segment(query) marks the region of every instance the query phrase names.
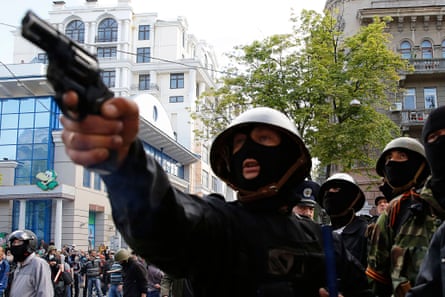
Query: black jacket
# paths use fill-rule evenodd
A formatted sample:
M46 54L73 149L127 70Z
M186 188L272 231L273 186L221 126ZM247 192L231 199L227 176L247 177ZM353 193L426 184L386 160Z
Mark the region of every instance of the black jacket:
M150 157L146 158L140 142L135 144L131 149L125 164L115 173L103 177L108 189L115 223L120 232L132 249L165 272L175 277L186 278L191 282L195 297L244 296L250 297L261 296L285 297L290 296L318 296L318 288L325 286L324 260L321 227L310 220L297 217L291 213L285 214L274 209L267 211L250 209L237 202L228 203L215 194L202 198L178 191L170 183L163 169ZM366 296L368 287L366 276L355 259L347 252L340 240L336 240L335 245L338 274L341 280L339 286L345 297L352 296Z
M126 263L122 265L123 289L123 296L128 297L141 297L141 293L147 293L148 286L147 271L144 265L143 265L136 260L130 257Z
M346 226L343 230L341 234L342 239L346 247L359 261L365 269L367 266L368 242L367 233L368 223L363 217L355 216L352 222Z

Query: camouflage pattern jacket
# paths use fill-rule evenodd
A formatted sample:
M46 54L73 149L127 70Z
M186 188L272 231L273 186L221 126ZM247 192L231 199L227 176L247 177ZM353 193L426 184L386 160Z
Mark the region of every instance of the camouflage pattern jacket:
M445 261L445 225L443 222L442 224L432 238L430 246L423 262L416 280L416 285L408 292L407 297L421 297L428 296L441 297L445 296L445 268L443 264Z
M368 259L368 266L366 273L370 281L374 294L379 297L394 296L405 296L407 292L415 282L422 261L428 248L431 238L445 217L445 211L432 196L431 190L427 185L419 193L413 190L406 192L392 200L386 210L378 219L374 230L371 236L371 241Z

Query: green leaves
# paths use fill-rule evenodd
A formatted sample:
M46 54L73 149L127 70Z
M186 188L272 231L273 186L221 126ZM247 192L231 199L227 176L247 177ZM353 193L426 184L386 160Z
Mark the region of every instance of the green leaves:
M334 164L340 166L346 170L358 165L369 166L375 164L376 152L399 133L398 127L387 117L379 112L388 108L395 95L401 92L398 85L399 73L411 70L409 64L388 48L390 37L385 31L385 22L378 19L351 37L344 36L339 27L335 18L328 13L325 16L312 11L302 11L300 16L292 15L294 33L287 35L273 35L261 41L256 41L249 45L239 46L228 56L234 66L226 72L237 74L222 76L220 88L205 93L197 103L201 110L191 115L203 122L210 132L197 135L211 137L226 126L234 116L247 109L256 106L268 106L281 111L293 119L310 150L313 157L317 158L323 166ZM360 101L360 107L349 105L353 99Z

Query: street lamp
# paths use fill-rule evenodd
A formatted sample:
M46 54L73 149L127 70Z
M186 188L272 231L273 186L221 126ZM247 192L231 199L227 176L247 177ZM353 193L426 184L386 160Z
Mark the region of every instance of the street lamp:
M349 105L353 107L357 107L361 106L361 102L357 99L352 99L349 104L351 104Z

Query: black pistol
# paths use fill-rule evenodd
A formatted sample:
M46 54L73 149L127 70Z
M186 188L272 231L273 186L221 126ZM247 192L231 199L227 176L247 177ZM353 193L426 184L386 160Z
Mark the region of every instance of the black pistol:
M96 57L84 49L71 39L40 18L31 11L28 11L22 20L22 36L46 52L49 62L47 70L47 78L55 92L55 99L57 104L65 116L77 121L80 121L89 114L99 114L101 105L108 99L112 98L115 95L105 85L100 76L100 69ZM68 109L62 102L62 97L63 93L70 90L74 91L79 95L79 100L76 108L72 109Z

